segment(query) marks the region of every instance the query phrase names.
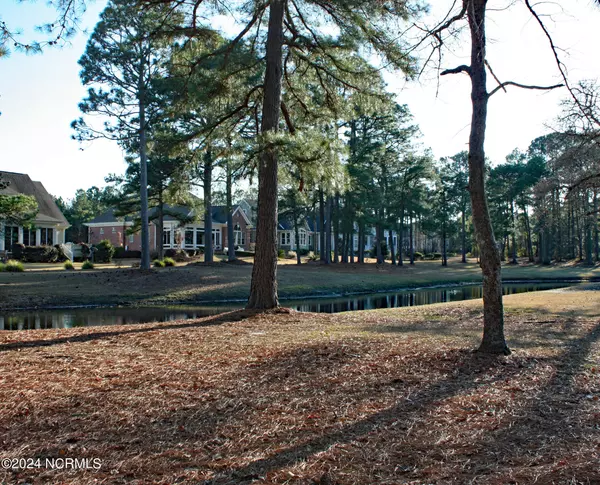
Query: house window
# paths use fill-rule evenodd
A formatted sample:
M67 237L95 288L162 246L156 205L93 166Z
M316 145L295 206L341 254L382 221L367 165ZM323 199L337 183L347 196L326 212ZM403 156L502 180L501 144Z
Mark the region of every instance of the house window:
M132 235L129 235L129 243L133 243L134 241L134 234L130 234Z
M213 246L215 247L219 247L221 244L221 233L220 229L213 229L212 234L212 238Z
M51 228L41 228L40 231L40 245L43 246L49 245L53 245L53 229Z
M204 229L201 229L197 228L196 231L196 245L199 246L204 246Z
M6 226L4 229L4 234L5 250L12 251L12 246L18 242L18 226Z
M34 229L23 229L23 244L26 246L35 246L36 244L36 230Z
M299 234L299 241L300 246L306 246L306 237L307 235L305 230L304 229L300 229Z
M234 228L234 236L235 245L238 246L244 246L245 244L245 234L241 229L240 225L236 224Z
M99 234L102 235L104 235L104 228L100 228Z
M186 228L185 231L185 246L188 247L193 248L194 246L194 229L192 228Z
M172 232L170 228L168 229L164 229L163 232L163 246L169 246L172 244L171 241L171 236Z
M290 245L291 237L291 233L289 232L281 232L280 235L280 242L281 246L288 246Z
M112 227L112 232L113 234L116 233L116 228L114 227Z

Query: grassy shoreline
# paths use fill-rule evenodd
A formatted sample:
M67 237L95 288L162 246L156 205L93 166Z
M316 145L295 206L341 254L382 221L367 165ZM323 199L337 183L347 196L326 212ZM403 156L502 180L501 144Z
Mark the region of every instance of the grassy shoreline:
M427 306L329 315L310 315L293 312L262 314L235 312L197 320L124 326L6 332L0 336L0 394L0 427L3 437L0 458L33 457L100 458L100 470L0 470L1 483L166 483L226 485L234 483L355 485L369 483L595 483L600 481L598 410L600 391L600 292L554 291L506 296L506 332L513 354L489 359L470 352L479 342L481 330L481 300Z
M45 271L27 271L23 273L0 273L0 310L109 306L150 306L183 304L195 305L245 301L248 295L251 276L251 265L231 265L222 263L211 265L192 265L144 272L136 269L104 269L87 272ZM296 266L287 264L279 266L279 294L282 301L399 291L407 289L481 283L480 268L475 264L452 263L444 269L437 262L420 262L414 266L395 267L389 266L379 267L373 264L360 265L333 265L329 266L309 265ZM503 274L505 282L595 281L600 279L600 268L579 267L505 266Z

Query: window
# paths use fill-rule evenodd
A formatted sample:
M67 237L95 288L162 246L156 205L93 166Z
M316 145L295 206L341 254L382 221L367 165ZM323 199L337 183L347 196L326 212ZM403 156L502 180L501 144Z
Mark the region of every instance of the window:
M99 234L102 235L104 235L104 229L102 228L100 228Z
M218 229L213 229L212 234L212 238L213 246L215 247L219 247L221 244L221 231Z
M234 228L234 242L235 246L244 246L245 244L245 232L242 231L240 225L236 224Z
M131 234L130 236L129 234L129 243L134 243L135 236L133 235L135 234Z
M54 232L52 228L41 228L40 231L40 245L43 246L49 246L54 244L54 240L53 238ZM101 234L103 234L102 230L101 229Z
M164 229L163 232L163 246L169 246L172 244L171 241L171 236L172 232L170 228L168 229Z
M290 245L291 237L291 233L289 232L281 232L280 235L280 242L281 246L288 246Z
M204 229L197 228L196 231L196 245L199 246L204 246Z
M192 247L193 249L194 243L194 229L192 228L186 228L185 231L185 246L188 247Z
M6 226L4 229L4 236L5 250L12 251L12 245L18 243L18 226Z
M116 227L112 227L112 232L113 234L116 233Z
M26 246L35 246L36 244L36 230L34 229L23 229L23 244Z
M300 229L299 234L299 242L300 246L306 246L306 232L304 229Z

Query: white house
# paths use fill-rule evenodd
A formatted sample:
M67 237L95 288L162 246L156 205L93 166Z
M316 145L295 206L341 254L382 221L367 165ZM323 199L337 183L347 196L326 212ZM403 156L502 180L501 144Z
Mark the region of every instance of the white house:
M65 242L65 231L70 225L54 201L52 197L46 190L41 182L34 181L26 174L0 171L2 181L9 185L5 188L0 190L1 195L16 195L21 194L35 197L38 205L38 213L31 228L25 228L21 226L5 225L0 222L0 251L12 251L12 244L19 243L29 246L38 246L62 244Z

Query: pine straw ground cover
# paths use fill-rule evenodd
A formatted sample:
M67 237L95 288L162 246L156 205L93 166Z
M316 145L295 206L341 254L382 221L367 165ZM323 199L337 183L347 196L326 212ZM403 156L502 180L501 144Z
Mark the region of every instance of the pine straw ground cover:
M335 484L600 483L600 425L598 361L600 350L599 295L595 292L553 292L508 296L507 330L514 353L510 357L486 358L470 352L479 339L481 320L480 301L406 309L326 315L291 313L250 315L239 312L195 321L86 329L4 332L0 334L0 458L101 458L100 470L0 470L0 483L113 484Z

